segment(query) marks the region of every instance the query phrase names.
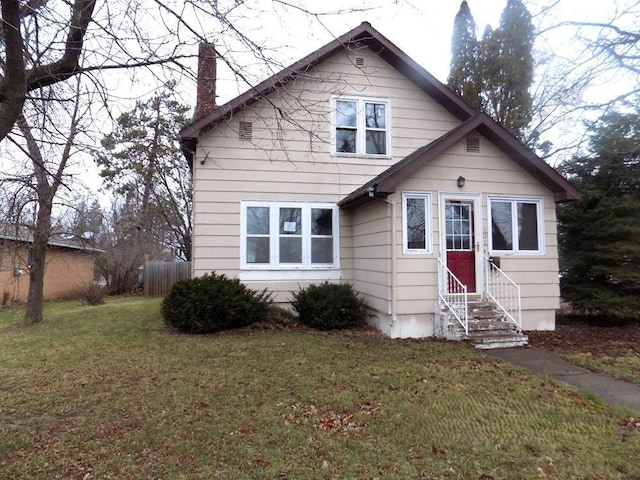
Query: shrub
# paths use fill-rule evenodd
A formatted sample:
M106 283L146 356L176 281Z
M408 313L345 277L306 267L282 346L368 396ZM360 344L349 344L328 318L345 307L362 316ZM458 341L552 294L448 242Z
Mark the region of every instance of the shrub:
M83 292L83 297L87 304L92 306L101 305L105 303L105 297L107 293L105 287L100 285L95 282L92 282L86 286Z
M301 322L320 329L339 329L355 327L364 324L368 315L368 308L364 300L359 297L350 284L335 284L326 282L318 285L313 284L293 294L292 305L298 315Z
M162 302L161 311L165 324L169 327L189 333L200 334L210 333L216 331L246 326L252 323L264 320L272 300L271 295L266 289L260 292L248 288L237 279L232 279L223 274L218 275L214 272L200 277L176 282Z

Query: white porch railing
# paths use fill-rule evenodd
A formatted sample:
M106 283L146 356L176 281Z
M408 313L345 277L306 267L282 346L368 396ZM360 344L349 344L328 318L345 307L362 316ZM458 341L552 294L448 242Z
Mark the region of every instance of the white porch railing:
M486 284L485 293L505 315L507 319L515 324L521 330L521 305L520 286L514 282L498 267L488 259L486 259L486 276L485 274Z
M465 331L465 335L468 335L468 300L467 287L451 272L440 258L438 258L438 280L439 298L442 305L448 309L463 327Z

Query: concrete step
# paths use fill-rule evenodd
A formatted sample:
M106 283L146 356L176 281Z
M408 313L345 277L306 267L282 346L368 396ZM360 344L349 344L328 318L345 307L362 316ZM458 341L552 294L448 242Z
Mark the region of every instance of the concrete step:
M524 346L528 344L528 336L521 334L514 334L512 335L499 335L470 338L468 340L475 348L482 349L511 348Z
M467 338L472 339L476 339L496 337L509 337L519 335L521 333L514 329L505 329L503 330L489 330L477 331L469 330L469 335L468 333Z
M494 318L490 319L469 319L469 331L481 331L502 330L506 330L513 331L517 330L517 326L513 323L508 321L503 320L500 318Z

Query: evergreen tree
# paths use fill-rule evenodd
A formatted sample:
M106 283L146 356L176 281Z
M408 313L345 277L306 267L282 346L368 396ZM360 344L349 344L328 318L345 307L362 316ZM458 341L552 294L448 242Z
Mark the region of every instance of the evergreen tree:
M609 318L640 319L640 111L635 113L611 113L601 119L591 140L592 157L573 159L562 166L564 170L583 193L580 201L562 205L559 211L559 240L563 274L561 285L563 297L580 311Z
M164 91L145 102L138 101L132 111L123 113L118 119L116 129L102 139L102 150L96 152L98 166L102 167L100 173L114 193L122 195L129 211L136 209L136 229L139 241L146 244L163 243L177 258L190 259L191 251L191 219L192 208L190 171L181 153L177 136L180 129L190 121L187 115L189 108L172 99L171 91L174 85L169 83Z
M466 1L463 1L454 23L454 31L452 39L452 59L448 85L474 107L480 108L501 124L515 136L526 144L526 129L532 118L532 98L529 90L532 84L534 70L533 53L534 31L531 15L521 0L509 0L501 16L499 29L493 30L488 25L479 43L475 36L475 25Z
M450 73L448 79L448 86L472 106L480 109L480 83L478 73L478 43L476 35L476 25L466 0L460 4L460 9L455 18L451 46L451 56Z
M483 93L486 111L521 141L525 140L525 131L532 118L532 98L529 90L533 81L534 66L533 55L534 29L531 15L521 0L509 0L501 16L499 28L488 35L483 41L486 52L483 59L485 67L484 89Z

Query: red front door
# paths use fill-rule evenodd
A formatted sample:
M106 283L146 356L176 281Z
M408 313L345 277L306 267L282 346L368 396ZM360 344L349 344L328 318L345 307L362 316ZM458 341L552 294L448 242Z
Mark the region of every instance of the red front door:
M473 202L458 201L446 200L445 205L446 253L447 268L466 286L468 292L476 292L476 281L475 262L473 216Z

